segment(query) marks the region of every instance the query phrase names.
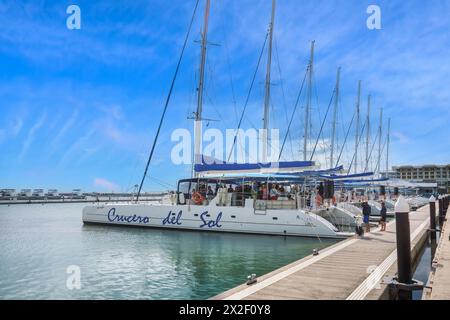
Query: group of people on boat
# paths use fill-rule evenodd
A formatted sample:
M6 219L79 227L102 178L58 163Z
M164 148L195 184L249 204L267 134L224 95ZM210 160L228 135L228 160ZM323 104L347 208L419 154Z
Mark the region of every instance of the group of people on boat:
M233 183L221 183L213 184L206 182L200 182L195 185L185 197L186 199L190 199L190 204L197 205L208 205L214 198L217 206L245 206L245 200L248 199L264 201L295 201L298 208L311 208L320 207L324 205L336 204L336 200L335 196L331 201L326 202L323 192L323 186L321 183L318 187L284 183L276 183L253 181L247 181L241 184Z

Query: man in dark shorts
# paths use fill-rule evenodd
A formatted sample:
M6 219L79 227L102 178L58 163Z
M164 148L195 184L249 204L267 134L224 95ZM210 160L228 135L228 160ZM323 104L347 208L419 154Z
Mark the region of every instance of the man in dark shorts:
M381 204L382 207L381 208L380 214L381 214L380 224L381 226L381 232L386 231L386 227L387 209L384 201L382 201Z
M363 220L365 227L365 232L368 233L370 232L370 226L369 219L370 221L371 208L367 202L364 202L363 205Z

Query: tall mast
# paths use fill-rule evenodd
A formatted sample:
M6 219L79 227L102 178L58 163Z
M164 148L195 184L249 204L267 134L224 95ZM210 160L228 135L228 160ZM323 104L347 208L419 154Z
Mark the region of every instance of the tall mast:
M341 68L339 67L337 71L336 83L335 92L334 113L333 113L332 134L331 149L330 164L330 168L334 168L334 150L336 131L336 125L338 108L339 98L340 75Z
M371 95L369 95L368 98L367 112L366 127L366 139L365 166L365 170L366 172L369 168L369 153L370 133L370 117L371 99Z
M356 105L356 125L355 144L355 165L354 169L355 175L358 171L358 152L359 140L360 120L360 108L361 88L361 79L358 83L358 91Z
M389 157L390 139L390 126L391 120L389 117L388 121L387 138L387 143L386 160L386 173L388 176L389 170Z
M207 49L207 37L209 20L210 6L210 0L206 0L206 3L204 17L204 23L203 30L201 36L201 54L200 69L198 90L197 103L197 109L195 114L194 129L195 144L194 147L194 162L198 164L201 160L201 151L202 129L202 114L203 102L204 80Z
M382 172L381 171L381 155L382 149L381 151L382 145L382 131L383 113L383 108L381 108L380 111L380 118L379 129L378 136L379 134L378 149L378 162L377 160L378 173Z
M275 17L276 1L272 0L272 6L271 21L269 25L269 35L268 54L266 74L265 89L264 109L263 128L262 153L262 162L266 162L267 158L267 150L269 142L268 139L269 117L270 101L271 74L272 50L273 37L274 21Z
M308 161L308 147L309 133L309 129L310 123L309 125L310 117L310 112L312 97L312 87L313 77L314 55L314 51L315 41L312 41L311 44L310 55L310 59L308 69L309 73L308 74L308 85L307 100L307 104L305 110L305 117L304 140L304 161Z

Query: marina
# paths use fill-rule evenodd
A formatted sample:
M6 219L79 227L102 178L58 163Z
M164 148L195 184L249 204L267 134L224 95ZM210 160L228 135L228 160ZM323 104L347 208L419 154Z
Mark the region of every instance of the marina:
M450 48L450 19L435 19L444 12L450 12L450 0L444 0L432 5L420 1L373 4L354 2L199 0L173 1L102 1L68 5L53 1L38 2L5 0L0 6L0 24L7 26L0 35L0 91L3 103L0 124L0 300L149 300L147 310L176 313L179 319L237 315L239 307L247 315L278 319L281 308L297 315L302 301L369 301L450 300L450 215L449 112L450 90L447 79L450 72L450 61L443 48ZM283 306L291 301L293 312ZM358 314L357 310L342 311L348 314ZM134 309L119 305L124 312ZM339 308L326 308L335 314Z

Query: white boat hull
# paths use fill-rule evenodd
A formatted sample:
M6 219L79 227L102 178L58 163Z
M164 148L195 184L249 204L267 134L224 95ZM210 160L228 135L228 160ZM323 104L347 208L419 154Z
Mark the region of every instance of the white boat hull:
M174 229L258 234L310 237L337 238L345 238L353 235L354 233L339 232L330 222L312 213L301 210L269 210L259 211L251 207L233 207L174 205L146 203L133 204L117 204L93 206L88 206L83 209L83 222L91 223Z

